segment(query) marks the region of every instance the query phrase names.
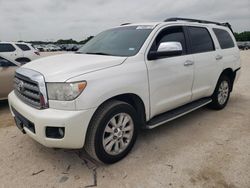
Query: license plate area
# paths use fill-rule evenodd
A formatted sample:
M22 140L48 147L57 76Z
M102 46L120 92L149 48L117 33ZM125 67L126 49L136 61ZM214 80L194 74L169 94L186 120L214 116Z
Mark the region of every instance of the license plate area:
M23 123L19 118L15 116L14 118L16 125L19 129L19 130L25 134L26 133L23 128L24 127Z
M34 123L33 123L26 118L18 112L12 107L11 107L14 114L14 120L15 118L16 126L24 133L25 133L24 128L25 127L29 129L29 130L35 134L35 128Z

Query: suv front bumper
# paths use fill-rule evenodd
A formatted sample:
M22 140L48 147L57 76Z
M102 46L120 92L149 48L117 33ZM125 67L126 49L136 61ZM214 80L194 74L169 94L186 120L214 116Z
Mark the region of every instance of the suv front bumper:
M84 147L85 138L90 120L94 113L96 109L95 108L86 110L76 111L72 111L60 110L48 108L49 109L40 110L33 108L23 102L16 96L14 92L11 92L8 97L10 109L14 118L16 113L20 113L19 114L30 122L32 122L34 126L34 131L25 126L23 128L26 133L32 138L41 144L47 147L58 148L78 149ZM46 127L64 127L64 138L48 138L46 135ZM15 109L15 113L13 112Z

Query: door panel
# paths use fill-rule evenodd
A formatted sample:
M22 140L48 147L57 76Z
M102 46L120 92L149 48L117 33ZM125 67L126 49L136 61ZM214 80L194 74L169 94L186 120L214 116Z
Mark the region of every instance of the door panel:
M218 75L220 71L219 64L216 59L216 53L214 52L205 52L207 53L196 54L192 55L194 56L195 67L194 65L194 71L195 77L192 91L193 95L192 96L192 100L194 100L199 99L203 97L207 97L212 95L213 91L214 82L218 79Z
M17 43L16 46L16 50L17 48L20 52L19 53L23 55L21 56L20 57L31 59L30 58L34 55L33 52L29 46L25 44Z
M220 72L220 65L216 57L217 54L213 40L209 30L205 27L189 26L185 28L189 36L190 42L190 49L191 49L190 53L193 54L194 62L194 81L192 91L192 101L195 100L205 97L211 96L213 92L213 88L215 80L217 81L219 72Z
M161 42L177 42L181 43L183 49L182 54L172 57L164 57L160 59L152 60L146 60L148 71L149 80L150 96L151 118L157 115L180 106L189 102L190 102L192 93L191 92L193 81L194 76L193 55L187 55L187 43L183 28L182 26L172 26L170 27L166 27L159 31L152 44L150 51L157 51L157 50Z
M19 50L16 49L15 45L13 45L9 43L0 43L0 56L9 60L13 62L14 62L17 57L19 57ZM22 56L22 53L21 54Z
M150 91L151 117L175 108L184 104L190 102L192 93L191 92L192 85L193 81L193 75L194 73L193 66L186 66L184 65L186 61L193 61L192 55L186 55L184 56L174 57L170 58L160 59L153 61L147 63L148 68Z

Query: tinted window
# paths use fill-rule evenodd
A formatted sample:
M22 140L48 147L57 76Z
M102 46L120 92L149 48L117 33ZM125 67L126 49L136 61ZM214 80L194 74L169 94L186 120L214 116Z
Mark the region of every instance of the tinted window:
M24 51L28 51L32 49L28 48L30 47L24 44L16 44L20 49Z
M1 57L0 58L0 67L6 67L13 66L17 66L15 64Z
M212 51L214 50L214 44L209 32L208 31L206 28L198 27L188 27L189 34L191 42L191 45L192 53L200 53Z
M92 54L108 55L119 56L132 56L136 54L140 49L143 44L152 30L152 26L129 26L125 27L121 27L108 30L101 33L96 36L88 42L81 48L79 49L77 53Z
M234 47L235 46L233 41L230 35L226 30L220 29L213 29L214 32L219 42L221 49L225 49Z
M154 42L152 48L151 46L151 51L156 51L158 48L160 44L160 43L165 42L180 42L182 45L183 50L183 54L187 53L186 52L186 45L185 38L184 34L183 29L182 27L170 27L172 28L168 28L159 33L159 34L156 38Z
M11 52L15 51L15 49L13 45L5 43L1 43L0 46L0 52Z
M37 50L35 46L33 44L31 45L33 49Z

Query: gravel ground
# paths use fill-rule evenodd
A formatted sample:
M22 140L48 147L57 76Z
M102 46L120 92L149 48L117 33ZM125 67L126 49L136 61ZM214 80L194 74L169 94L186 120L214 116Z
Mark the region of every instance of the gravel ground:
M204 108L198 110L179 119L152 130L142 131L132 152L123 160L113 165L101 165L91 162L83 152L74 150L59 150L46 148L37 143L27 136L22 134L15 126L8 109L7 101L0 102L0 187L92 187L97 185L97 187L129 187L133 188L150 187L161 188L170 187L185 188L183 187L250 188L250 142L250 51L241 52L242 58L242 74L232 93L228 106L223 111L214 111Z

